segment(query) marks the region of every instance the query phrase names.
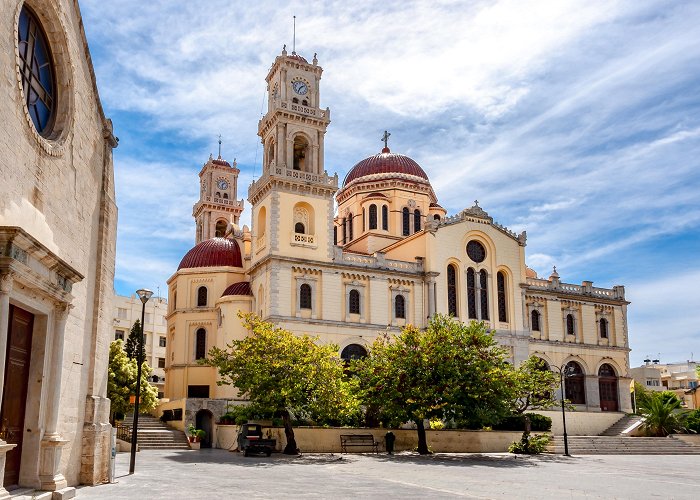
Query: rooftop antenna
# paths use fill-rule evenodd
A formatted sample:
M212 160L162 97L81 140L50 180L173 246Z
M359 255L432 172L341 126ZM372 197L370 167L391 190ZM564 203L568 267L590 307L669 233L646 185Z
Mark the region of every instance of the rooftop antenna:
M295 27L296 21L296 17L294 14L293 19L293 49L292 54L296 54L295 49L295 34L296 32Z
M218 139L218 158L221 159L221 148L222 142L221 138L222 138L221 134L219 134Z

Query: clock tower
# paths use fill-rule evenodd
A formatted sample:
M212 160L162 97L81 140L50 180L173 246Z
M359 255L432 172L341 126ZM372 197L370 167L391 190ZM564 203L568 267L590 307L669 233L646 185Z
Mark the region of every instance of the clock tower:
M196 244L208 239L224 236L229 223L237 224L244 207L244 199L237 200L237 180L240 172L234 159L233 167L219 155L215 160L211 155L209 159L203 166L199 173L200 181L200 197L193 209L193 216L196 222Z
M285 49L277 56L267 75L268 105L267 113L259 122L258 131L263 147L263 171L261 177L250 185L248 199L252 205L252 265L271 255L282 255L318 261L330 261L333 257L333 239L334 195L338 187L338 175L329 176L324 168L324 137L330 121L330 109L320 107L320 83L322 72L315 54L311 63L295 52L288 54Z

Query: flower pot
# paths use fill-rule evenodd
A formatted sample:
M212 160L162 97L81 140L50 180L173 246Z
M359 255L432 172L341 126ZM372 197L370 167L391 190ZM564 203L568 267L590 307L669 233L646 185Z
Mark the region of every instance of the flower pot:
M201 443L199 441L195 442L190 441L189 444L190 448L194 450L200 450Z

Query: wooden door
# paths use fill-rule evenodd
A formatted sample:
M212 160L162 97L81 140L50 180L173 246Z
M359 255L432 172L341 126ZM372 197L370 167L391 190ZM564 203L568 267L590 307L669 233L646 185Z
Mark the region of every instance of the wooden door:
M617 378L609 377L599 377L599 383L600 405L602 411L618 411L618 403Z
M17 485L19 480L20 465L29 373L33 323L34 315L15 306L10 306L10 312L5 370L5 381L1 412L2 428L5 432L7 442L18 445L7 453L3 484L5 487Z

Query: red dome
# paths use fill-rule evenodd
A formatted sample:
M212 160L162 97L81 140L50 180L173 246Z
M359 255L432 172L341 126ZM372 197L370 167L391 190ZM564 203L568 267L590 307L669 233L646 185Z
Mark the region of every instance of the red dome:
M190 250L183 258L178 266L178 270L189 268L216 267L225 266L242 267L242 260L240 248L234 240L225 238L218 237L207 240L200 243Z
M288 57L295 60L308 64L308 62L305 58L300 55L295 53L296 52L292 52L292 54L287 56Z
M231 166L227 161L222 159L219 156L219 158L212 160L212 163L217 165L229 167Z
M349 172L346 176L342 186L346 186L353 181L362 177L378 174L390 174L385 177L391 178L393 174L415 176L429 182L428 176L420 166L412 159L404 155L391 153L389 148L384 147L381 153L367 158L356 164Z
M250 282L238 282L231 285L223 292L222 297L227 296L243 295L252 296L252 291L250 287Z

